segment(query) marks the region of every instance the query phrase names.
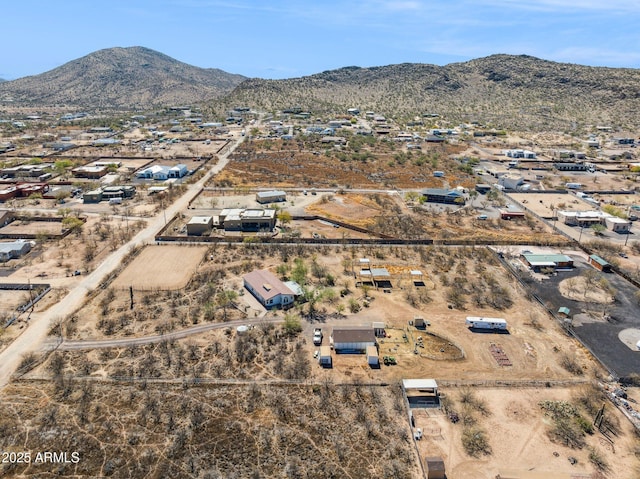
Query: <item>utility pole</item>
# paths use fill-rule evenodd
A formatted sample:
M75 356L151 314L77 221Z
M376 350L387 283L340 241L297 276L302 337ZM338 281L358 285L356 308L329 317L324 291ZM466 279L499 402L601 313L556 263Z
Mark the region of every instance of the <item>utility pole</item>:
M631 224L630 223L627 229L627 232L625 241L624 246L627 246L627 243L629 238L631 226Z
M580 243L581 238L584 228L584 222L581 226L580 237L579 235L578 243Z

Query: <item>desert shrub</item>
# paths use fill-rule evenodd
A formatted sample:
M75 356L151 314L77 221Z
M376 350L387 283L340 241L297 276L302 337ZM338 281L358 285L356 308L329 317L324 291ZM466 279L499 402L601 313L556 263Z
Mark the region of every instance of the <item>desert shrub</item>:
M590 450L589 457L589 461L599 470L604 472L608 470L609 466L606 460L600 451L594 448Z
M473 390L465 388L461 391L460 396L460 403L468 405L472 409L480 413L484 416L488 416L492 413L488 410L486 401L478 397Z
M583 370L579 363L572 357L565 353L561 356L560 361L560 365L567 371L575 375L580 376L584 374Z
M38 362L38 356L34 353L26 353L22 358L18 366L17 371L20 374L25 374L30 371L34 367L35 367Z
M585 444L584 437L584 433L576 423L568 419L557 419L549 433L551 439L559 442L570 448L582 448Z
M575 419L576 423L581 429L584 433L589 434L593 434L594 430L593 424L582 416L577 416Z
M463 431L462 440L462 444L466 452L469 456L476 457L483 455L490 455L492 451L484 430L476 427L469 427Z
M302 331L302 327L300 319L298 316L289 313L285 315L285 321L283 327L285 331L288 335L296 335Z
M353 313L357 313L359 310L360 312L361 307L357 300L354 298L350 298L348 304L349 306L349 310Z

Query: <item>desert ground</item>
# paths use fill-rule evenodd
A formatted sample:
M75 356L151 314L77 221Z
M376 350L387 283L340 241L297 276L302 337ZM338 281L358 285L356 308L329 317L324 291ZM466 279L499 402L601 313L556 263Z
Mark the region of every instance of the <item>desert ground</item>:
M82 307L54 320L45 350L24 356L14 380L2 393L1 400L11 413L0 417L0 449L7 451L58 449L78 453L79 461L61 465L53 472L69 476L154 477L379 477L422 478L424 456L443 456L450 479L492 479L506 470L569 473L591 479L636 479L640 473L638 434L605 396L609 374L500 263L495 252L483 246L416 246L400 247L261 244L250 242L198 246L153 244L130 249L121 265L85 295ZM470 158L484 154L460 141L416 151L385 140L374 147L370 139L351 135L348 148L329 147L307 137L291 141L252 139L236 149L227 168L209 180L207 189L175 216L167 231L179 232L190 215L206 214L225 206L255 206L255 190L266 188L297 188L281 206L293 215L313 214L371 229L374 234L357 233L325 223L294 221L279 227L278 235L326 238L391 236L475 244L486 242L556 244L565 249L570 243L533 217L511 221L497 220L505 200L480 198L462 209L420 204L411 193L426 187L473 187L476 180ZM40 240L32 253L3 267L7 280L51 282L53 289L34 309L43 312L79 283L79 277L93 270L148 223L141 218L156 214L182 192L181 188L164 197L138 198L123 208L70 202L65 208L88 213L83 230L62 240ZM363 355L334 354L331 370L319 366L311 339L313 328L322 327L325 346L334 326L368 324L384 322L386 335L379 342L379 356L393 356L398 364L369 368ZM191 142L187 131L178 143L151 143L147 152L132 143L150 136L141 129L125 137L125 145L98 149L86 145L72 152L83 157L136 156L125 167L152 161L169 161L215 155L229 139ZM268 269L283 279L293 279L303 286L305 300L288 311L266 311L243 286L242 275L256 269ZM400 384L402 378L434 378L439 382L442 408L410 411L424 436L415 442ZM604 283L587 293L586 280L558 281L558 295L596 310L607 306L612 296ZM551 205L580 206L573 195L531 194L517 198L543 217L551 216ZM503 145L549 148L567 140L561 135L551 138L521 134L502 144L490 144L496 156ZM1 465L0 475L35 478L53 473L50 464ZM467 328L466 316L498 317L508 320L508 332L480 332ZM634 186L619 173L598 173L580 180L590 187ZM361 257L390 272L391 280L383 285L367 282L359 272ZM23 317L0 338L4 346L28 326ZM601 431L591 425L602 403L606 414ZM30 199L22 203L52 210L58 206ZM582 176L547 178L547 187ZM629 405L640 399L637 389L628 388ZM413 325L418 316L429 323L424 331ZM13 295L3 307L18 306ZM619 202L629 204L634 198L626 194ZM39 228L31 222L13 228ZM420 270L419 282L409 272ZM443 169L444 179L432 175Z
M129 264L113 283L113 287L117 289L129 288L131 286L138 291L171 290L184 288L195 272L207 249L206 247L192 247L188 248L170 245L164 246L149 246Z

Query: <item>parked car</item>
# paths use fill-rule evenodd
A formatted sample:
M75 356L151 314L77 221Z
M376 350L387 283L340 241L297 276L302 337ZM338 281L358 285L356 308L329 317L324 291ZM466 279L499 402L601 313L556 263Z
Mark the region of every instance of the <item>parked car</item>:
M483 214L484 215L481 215L477 216L477 219L480 220L487 220L488 218L488 216Z
M423 433L421 428L417 428L414 432L414 439L417 440L421 440Z
M313 340L313 344L316 345L322 345L323 335L321 328L315 328L314 331Z

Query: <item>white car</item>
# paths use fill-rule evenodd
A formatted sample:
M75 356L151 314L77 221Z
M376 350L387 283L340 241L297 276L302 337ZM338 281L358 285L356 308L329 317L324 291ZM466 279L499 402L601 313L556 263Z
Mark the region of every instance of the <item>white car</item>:
M414 439L417 440L421 440L423 433L421 428L417 428L414 432Z

